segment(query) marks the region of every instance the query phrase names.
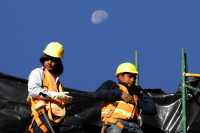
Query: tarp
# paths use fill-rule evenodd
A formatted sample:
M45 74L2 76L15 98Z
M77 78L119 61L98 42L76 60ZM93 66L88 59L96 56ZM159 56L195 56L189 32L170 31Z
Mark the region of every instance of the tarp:
M0 73L0 133L28 133L27 129L31 121L31 116L30 105L26 102L27 94L28 94L27 87L27 80L2 73ZM152 97L155 102L158 113L154 116L142 115L142 124L141 129L146 133L181 133L182 118L181 111L182 113L181 104L181 92L180 90L175 93L169 94L164 93L161 89L145 89ZM100 115L101 101L94 98L93 92L88 92L64 87L65 91L69 91L74 98L74 106L72 110L68 111L63 123L61 125L61 133L100 133L102 123L101 122ZM199 112L200 102L198 93L193 93L192 95L188 95L187 106L187 129L188 133L200 133L200 110Z

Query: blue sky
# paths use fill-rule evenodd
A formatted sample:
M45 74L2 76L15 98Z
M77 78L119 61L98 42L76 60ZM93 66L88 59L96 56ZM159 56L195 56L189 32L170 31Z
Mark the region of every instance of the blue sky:
M199 53L200 47L200 0L185 1L187 0L179 1L153 0L149 1L129 0L124 1L116 0L90 0L84 1L78 0L68 1L70 0L51 1L29 1L23 0L17 1L5 0L0 2L0 61L1 59L0 71L7 74L26 79L28 79L28 76L33 68L40 67L39 58L47 44L53 41L57 41L64 45L65 51L65 56L62 60L65 67L64 72L60 79L64 86L80 90L89 91L94 91L106 80L110 79L116 81L115 72L118 65L124 62L135 62L134 52L138 50L139 54L140 85L144 88L160 88L167 93L172 93L176 92L179 83L181 79L181 48L185 49L188 59L188 70L192 73L200 73ZM98 9L105 10L108 14L108 19L103 23L96 25L91 22L91 14Z

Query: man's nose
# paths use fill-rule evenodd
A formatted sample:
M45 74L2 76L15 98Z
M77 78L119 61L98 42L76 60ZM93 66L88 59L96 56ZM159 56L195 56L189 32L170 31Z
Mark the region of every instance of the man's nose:
M50 64L53 62L49 59L48 62Z
M131 81L134 81L135 80L134 77L131 77Z

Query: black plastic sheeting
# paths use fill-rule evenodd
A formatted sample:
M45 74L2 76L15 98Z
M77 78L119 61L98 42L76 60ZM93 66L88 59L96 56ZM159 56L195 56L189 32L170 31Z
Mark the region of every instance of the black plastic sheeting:
M28 93L27 88L27 80L8 75L0 72L0 133L28 133L27 129L31 121L31 116L30 105L26 102L26 98ZM181 91L179 87L176 93L170 94L165 93L160 89L145 89L152 97L156 103L157 111L157 115L153 116L142 115L142 124L141 129L146 133L182 133L182 118L181 111L182 113L181 96ZM101 101L94 98L93 96L93 92L87 92L68 88L63 88L67 91L74 97L74 106L72 110L68 111L64 121L61 126L61 133L100 133L101 128L100 109L101 105ZM194 92L188 92L187 109L187 133L200 133L200 112L199 108L200 104L198 93ZM194 88L195 87L200 84L195 84Z

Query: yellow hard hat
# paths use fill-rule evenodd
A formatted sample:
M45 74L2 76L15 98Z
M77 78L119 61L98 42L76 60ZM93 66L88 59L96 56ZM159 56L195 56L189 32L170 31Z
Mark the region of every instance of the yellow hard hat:
M137 71L135 66L131 63L129 62L125 62L127 63L123 63L119 65L116 71L115 77L116 76L118 76L118 74L126 72L131 73L138 74L138 71Z
M52 42L48 44L43 52L47 55L57 58L63 58L64 54L64 49L62 45L58 42Z

